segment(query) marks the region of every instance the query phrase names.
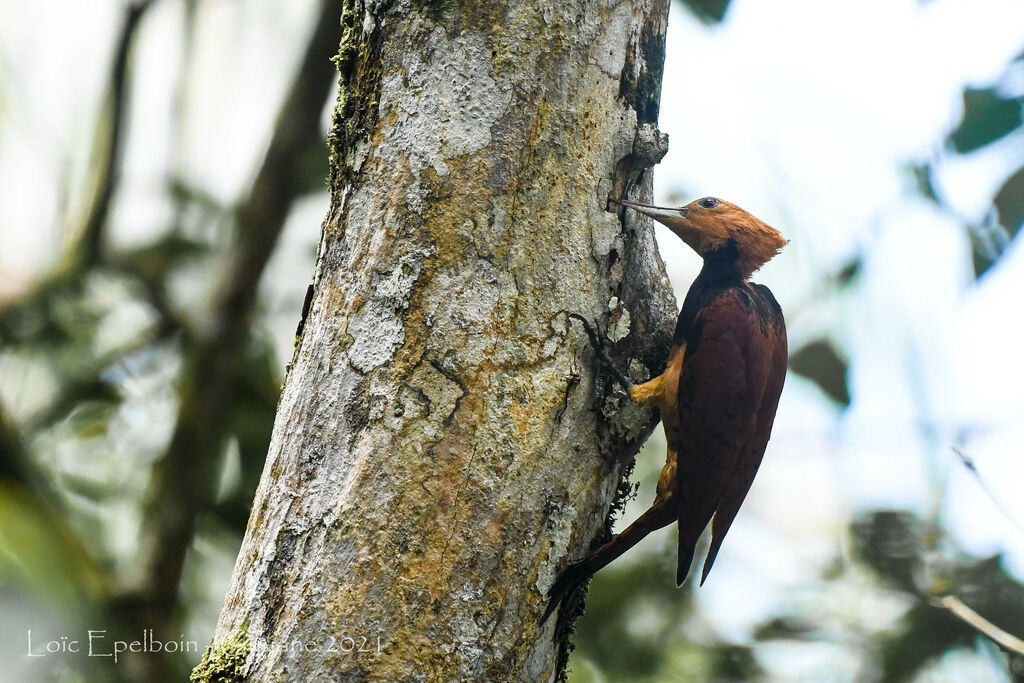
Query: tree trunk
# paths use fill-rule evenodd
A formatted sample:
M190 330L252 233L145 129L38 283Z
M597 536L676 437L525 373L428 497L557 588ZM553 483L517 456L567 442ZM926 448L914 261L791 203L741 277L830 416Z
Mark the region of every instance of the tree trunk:
M638 376L661 372L676 310L649 225L606 210L608 194L650 199L650 167L664 154L666 142L656 129L668 1L604 2L581 0L501 2L345 2L338 64L342 79L331 139L332 206L323 228L312 301L280 402L268 459L212 647L193 677L247 675L253 680L546 680L564 667L564 634L555 634L555 619L539 628L547 588L570 557L580 555L603 534L622 474L657 418L627 402L595 370L593 355L578 325L566 322L570 310L612 326L615 358Z

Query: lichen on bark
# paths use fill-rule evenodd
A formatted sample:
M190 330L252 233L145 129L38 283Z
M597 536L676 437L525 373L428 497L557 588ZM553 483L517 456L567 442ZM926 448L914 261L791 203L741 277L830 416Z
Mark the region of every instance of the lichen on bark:
M258 680L544 680L556 676L563 664L564 638L538 626L546 588L567 559L601 537L623 473L657 417L651 411L603 411L617 396L595 370L585 337L568 323L566 311L579 312L608 326L608 303L615 298L620 331L629 332L613 346L617 360L649 376L661 370L676 308L648 225L606 210L610 192L649 200L651 166L665 142L651 125L654 77L646 71L652 31L664 31L668 1L608 2L374 2L344 1L339 93L330 139L332 206L325 222L308 316L280 402L270 452L218 627L221 638L244 626L251 640L247 672ZM380 644L379 648L339 648L346 638Z

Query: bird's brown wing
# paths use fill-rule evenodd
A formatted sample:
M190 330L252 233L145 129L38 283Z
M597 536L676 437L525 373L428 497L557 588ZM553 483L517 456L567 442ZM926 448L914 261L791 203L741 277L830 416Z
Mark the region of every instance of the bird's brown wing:
M701 583L707 578L724 538L749 490L760 464L770 436L778 404L786 376L788 356L788 346L785 324L781 309L768 289L760 285L754 285L755 295L770 313L759 344L770 350L770 356L765 359L768 373L763 395L757 407L750 437L743 445L737 467L723 495L712 522L712 539L702 572Z
M778 334L773 323L778 307L772 298L773 310L758 289L740 285L723 290L697 314L687 340L687 349L680 377L676 407L681 427L679 444L669 444L678 452L676 493L679 497L679 563L677 567L677 583L681 585L688 573L697 540L717 510L729 513L728 521L715 538L714 553L748 489L759 464L778 400L765 402L769 385L777 373ZM762 423L767 419L767 432Z

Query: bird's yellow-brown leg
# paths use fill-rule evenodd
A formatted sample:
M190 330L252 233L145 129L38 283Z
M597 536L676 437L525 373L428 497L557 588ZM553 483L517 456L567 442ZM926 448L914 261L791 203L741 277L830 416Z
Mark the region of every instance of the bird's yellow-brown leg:
M661 403L664 393L664 381L665 375L663 374L655 378L641 384L634 385L629 388L630 395L634 402L642 406L646 406L657 405Z
M663 412L663 419L669 415L675 413L679 376L686 347L685 343L679 343L671 347L664 372L660 375L646 382L630 387L629 392L633 400L641 406L650 406L655 405L661 408Z

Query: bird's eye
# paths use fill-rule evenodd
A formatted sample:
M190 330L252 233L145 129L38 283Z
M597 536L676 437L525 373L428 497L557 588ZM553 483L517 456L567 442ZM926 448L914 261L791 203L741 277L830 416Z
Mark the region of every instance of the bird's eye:
M718 206L720 203L718 199L711 197L707 197L699 200L699 206L709 209Z

